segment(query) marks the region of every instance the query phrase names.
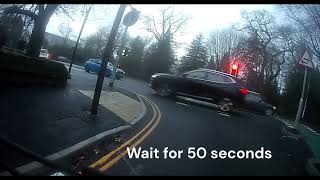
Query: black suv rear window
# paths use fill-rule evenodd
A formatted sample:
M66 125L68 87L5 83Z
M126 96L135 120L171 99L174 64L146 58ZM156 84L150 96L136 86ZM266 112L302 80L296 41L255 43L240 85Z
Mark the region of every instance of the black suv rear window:
M222 75L214 73L208 72L208 75L206 79L209 81L221 83L229 83L233 82L229 77Z
M241 88L245 88L245 82L240 79L236 77L228 76L231 78L235 81L236 81L237 86Z
M200 79L204 79L206 74L205 72L201 71L194 71L196 72L191 72L187 74L187 77L192 78Z

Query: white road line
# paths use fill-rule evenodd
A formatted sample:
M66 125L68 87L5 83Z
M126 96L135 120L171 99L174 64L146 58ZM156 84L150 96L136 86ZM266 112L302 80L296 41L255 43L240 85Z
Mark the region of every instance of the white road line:
M185 106L189 106L191 105L180 102L177 102L175 103L181 105Z
M287 127L292 128L294 127L288 122L284 120L279 120L282 121Z
M222 113L218 113L218 114L223 116L230 117L230 115Z
M308 126L304 125L305 128L309 130L313 133L317 135L320 135L318 132Z
M315 131L309 127L307 129L311 131Z

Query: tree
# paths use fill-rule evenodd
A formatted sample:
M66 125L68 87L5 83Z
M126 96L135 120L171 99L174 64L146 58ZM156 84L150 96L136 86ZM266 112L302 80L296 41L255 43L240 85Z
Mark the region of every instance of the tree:
M107 27L99 27L96 33L91 35L86 38L84 48L92 51L92 55L93 55L97 58L102 56L103 50L106 44L108 36L109 36L110 29Z
M241 14L245 21L243 25L237 28L237 30L246 32L248 36L248 41L246 41L247 46L245 46L247 53L247 55L251 54L255 54L256 59L252 65L257 66L258 76L258 90L262 93L266 84L275 84L277 78L281 71L281 67L285 62L283 55L287 51L286 47L281 45L280 40L279 34L278 27L273 16L269 12L265 10L255 10L250 12L244 11L243 10Z
M143 63L145 74L147 78L153 73L158 72L169 72L175 62L175 54L174 49L178 46L174 39L174 35L182 32L183 28L187 23L190 18L186 16L179 12L175 12L174 7L169 7L160 9L160 15L158 19L154 16L144 16L143 21L145 25L145 29L149 32L153 34L157 42L151 46L144 59Z
M130 42L128 47L124 50L126 50L126 55L122 58L120 59L120 63L121 67L125 70L127 74L135 76L137 76L141 75L142 58L144 53L145 43L140 36L138 36Z
M170 69L175 59L174 51L172 48L171 36L167 36L167 37L159 42L156 42L151 45L147 51L143 61L143 68L146 80L147 78L148 80L150 76L155 73L166 73L170 72Z
M211 32L209 37L207 41L208 52L210 60L209 61L208 68L215 69L221 71L224 69L221 65L225 62L222 62L222 57L227 53L231 54L231 51L238 45L240 38L239 39L239 34L231 28L226 28L228 29L216 30Z
M27 47L26 54L33 57L37 57L40 53L40 51L46 27L50 19L50 18L54 12L59 6L58 4L36 4L33 10L27 10L22 8L26 6L16 5L15 5L8 7L4 10L4 14L21 14L30 17L34 22L34 24L31 36Z
M67 22L63 22L59 25L58 29L60 34L63 38L63 45L64 47L69 39L71 32L72 34L72 29L70 21L68 20Z
M313 53L317 58L320 58L320 49L319 51L320 43L320 19L319 21L320 13L320 5L316 4L307 4L305 5L284 5L283 4L282 9L290 19L292 19L299 30L299 33L300 37L307 40L309 46L310 46Z
M87 53L87 55L89 58L96 57L94 58L98 58L102 57L103 52L107 42L111 28L110 26L100 26L96 32L96 33L89 35L84 41L84 48ZM119 48L121 39L123 35L124 31L124 29L125 28L121 27L116 35L115 44L112 51L114 52L115 51ZM126 34L125 41L127 42L129 38L128 34L127 36Z
M153 16L152 17L148 16L145 16L143 20L146 26L147 27L145 29L149 32L153 33L153 34L158 42L160 42L164 40L170 38L172 42L173 40L174 35L182 31L184 26L185 26L190 19L190 17L185 16L181 13L180 12L176 13L173 7L168 7L166 8L160 9L160 17L161 18L157 19Z
M22 17L19 15L8 15L4 16L1 16L0 19L0 28L3 30L2 35L5 36L6 42L6 46L13 48L15 48L17 44L17 43L21 38L22 37L23 25Z
M204 38L202 34L198 34L191 43L190 48L189 46L187 54L183 57L182 58L182 62L179 68L178 69L179 72L183 72L196 69L199 68L203 68L207 63L208 57L207 53L207 49L204 43Z
M286 42L292 46L289 46L289 52L287 58L288 60L284 69L283 77L284 85L284 91L282 96L280 109L282 114L287 116L294 117L297 110L301 93L304 72L303 68L299 68L296 64L301 58L307 45L310 49L312 59L319 60L320 30L319 18L320 16L320 5L282 5L281 8L288 19L289 26L282 30L282 34ZM319 119L319 111L315 108L319 106L320 98L319 93L320 85L319 72L312 71L308 73L307 82L310 80L310 85L309 94L305 94L305 97L308 96L304 120L314 124L320 124Z

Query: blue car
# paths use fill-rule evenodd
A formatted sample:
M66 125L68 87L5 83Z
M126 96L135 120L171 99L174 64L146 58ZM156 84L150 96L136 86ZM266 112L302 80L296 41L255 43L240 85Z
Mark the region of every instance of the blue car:
M85 62L84 67L86 72L94 72L98 74L99 71L101 66L102 60L100 59L89 59L89 60ZM108 62L107 66L106 77L111 77L114 68L112 64L113 63ZM124 78L125 72L119 68L117 68L116 77L118 79Z

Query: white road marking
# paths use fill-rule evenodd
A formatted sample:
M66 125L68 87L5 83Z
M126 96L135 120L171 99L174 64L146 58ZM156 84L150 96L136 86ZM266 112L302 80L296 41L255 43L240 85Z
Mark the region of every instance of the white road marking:
M230 115L222 113L218 113L218 114L223 116L230 117Z
M316 134L318 134L318 132L308 126L304 125L305 128Z
M180 102L177 102L175 103L181 105L185 106L189 106L191 105Z
M284 120L280 120L279 118L280 121L284 123L287 127L292 128L294 127L288 122Z

